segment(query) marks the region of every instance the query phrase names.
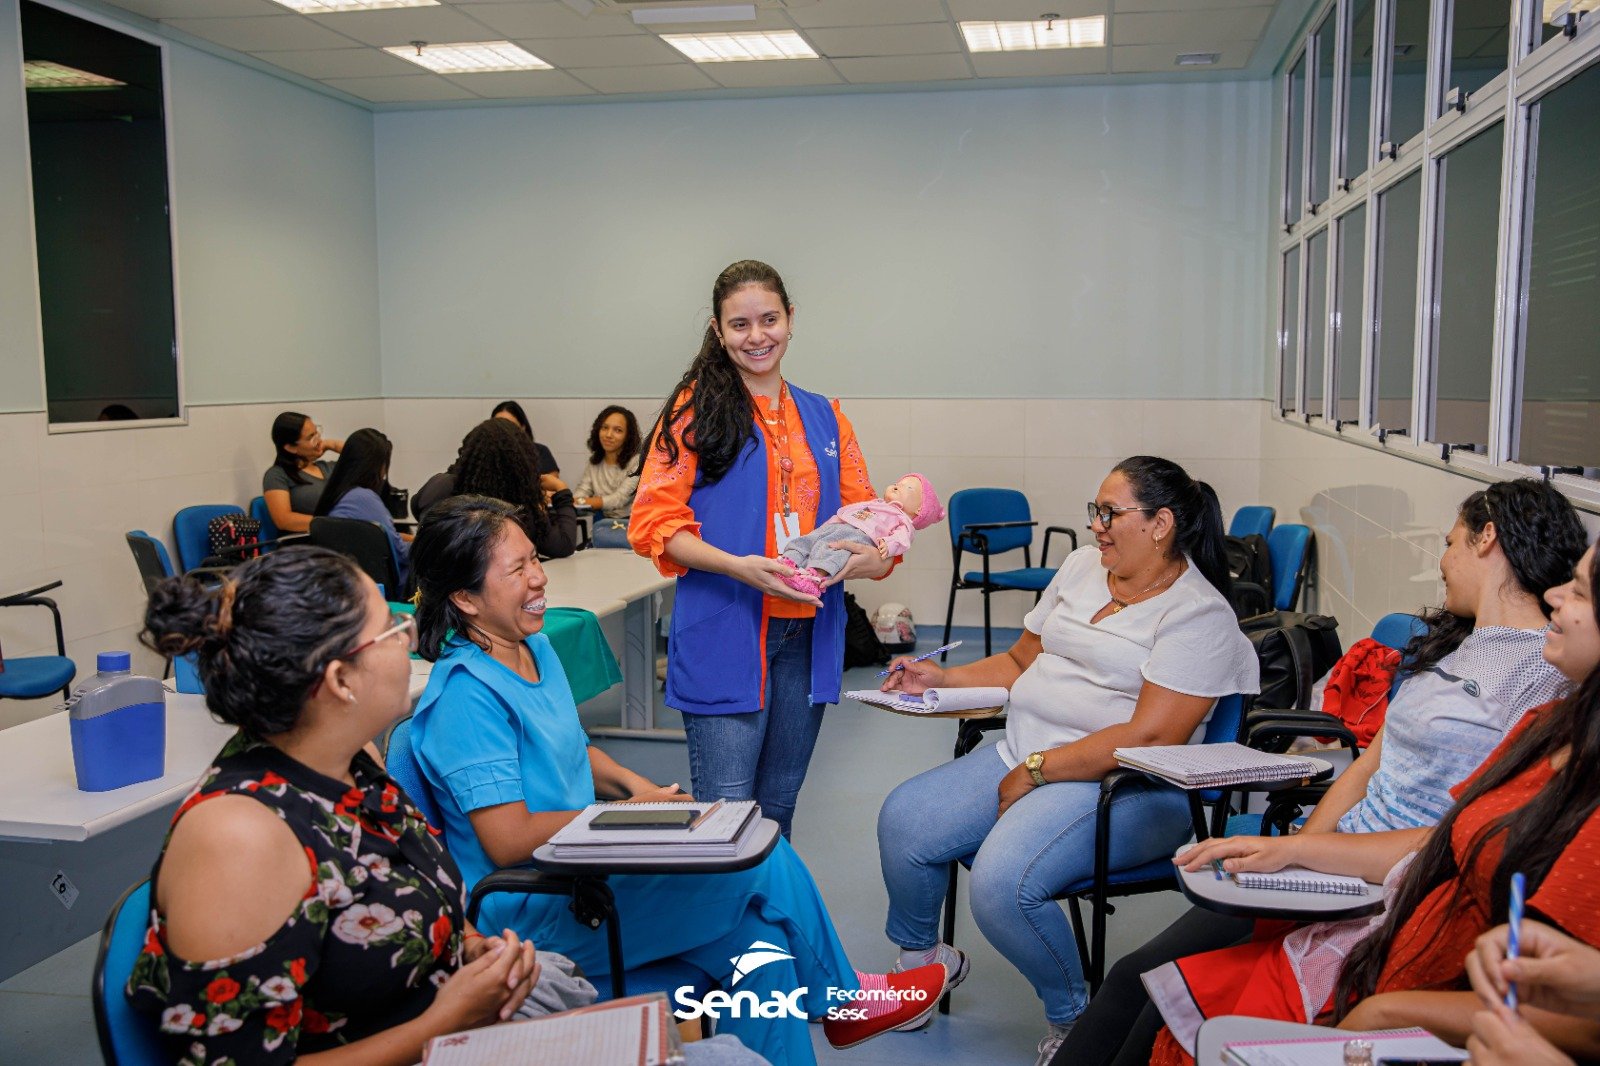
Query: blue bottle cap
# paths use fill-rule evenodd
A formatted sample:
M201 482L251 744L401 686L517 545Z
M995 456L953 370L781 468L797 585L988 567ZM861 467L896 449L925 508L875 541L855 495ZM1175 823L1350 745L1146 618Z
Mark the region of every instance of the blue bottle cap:
M96 663L98 672L126 672L131 670L131 653L123 651L98 652Z

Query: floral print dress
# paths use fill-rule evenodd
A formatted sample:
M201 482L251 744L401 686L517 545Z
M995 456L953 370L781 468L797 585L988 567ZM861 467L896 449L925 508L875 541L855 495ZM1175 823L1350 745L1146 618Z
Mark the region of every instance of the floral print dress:
M293 1062L298 1054L320 1051L372 1035L420 1015L432 1002L438 987L462 964L464 897L460 872L416 807L364 752L351 763L354 787L315 772L270 745L241 733L232 738L174 817L173 826L193 806L222 795L247 795L277 812L303 845L313 882L296 910L266 941L226 959L187 961L169 951L164 918L152 907L149 934L125 989L132 1006L156 1017L175 1059L186 1066ZM152 873L152 902L160 873L160 860Z

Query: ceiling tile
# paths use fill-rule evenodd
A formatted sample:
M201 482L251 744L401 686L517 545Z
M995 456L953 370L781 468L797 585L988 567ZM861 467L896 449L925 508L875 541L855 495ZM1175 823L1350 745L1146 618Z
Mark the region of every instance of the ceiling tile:
M1185 47L1179 50L1201 50L1200 46L1206 42L1251 40L1259 38L1271 13L1268 7L1247 7L1222 9L1200 12L1130 13L1115 15L1112 21L1110 38L1115 45L1160 44L1180 44Z
M553 37L558 38L637 34L643 32L626 14L595 8L587 17L580 16L560 2L532 2L514 3L496 2L463 4L460 9L508 39Z
M720 22L716 23L698 22L653 24L645 28L647 32L659 33L686 33L735 32L757 30L794 30L794 26L782 11L757 8L754 19L735 22Z
M151 19L165 19L195 17L228 17L261 16L286 13L286 8L269 0L105 0L114 6Z
M236 50L250 52L350 47L354 41L309 19L285 10L285 14L266 17L175 19L164 23L170 27Z
M1247 65L1256 42L1233 42L1194 47L1180 47L1169 44L1118 46L1112 49L1112 73L1181 73L1228 69L1240 69ZM1175 60L1180 51L1207 51L1219 53L1219 61L1215 65L1203 67L1177 67Z
M405 102L466 100L475 98L473 94L436 75L420 74L410 76L325 79L323 83L330 87L373 102Z
M811 85L838 84L843 81L827 62L821 59L738 62L705 64L701 70L724 86L731 88L787 87Z
M498 72L455 76L448 80L480 97L494 99L509 99L535 97L593 95L589 88L569 75L555 70L535 71Z
M380 77L385 75L400 76L416 72L413 64L375 48L351 47L347 48L306 51L281 51L260 53L259 58L273 65L313 79Z
M499 39L489 27L452 9L441 7L391 9L312 16L317 24L336 30L355 40L377 46L403 45L415 39L432 43L473 42Z
M938 21L947 18L940 0L874 0L864 3L859 0L822 0L816 3L788 8L788 16L800 27L835 27L877 25Z
M805 34L817 50L826 57L848 57L956 53L962 47L956 31L948 21L934 23L811 29Z
M1105 48L1079 48L1075 49L1057 49L1008 53L983 53L970 55L973 68L980 78L1014 77L1038 77L1101 74L1106 72L1109 57Z
M1113 11L1117 14L1128 12L1173 12L1207 10L1253 6L1272 7L1276 0L1114 0Z
M681 53L651 35L523 40L519 44L553 65L564 68L610 67L678 63L684 61Z
M659 65L584 69L577 75L583 82L606 94L687 91L717 89L717 84L689 62L666 65Z
M962 54L927 56L901 56L839 59L833 61L834 66L847 81L858 84L896 82L919 82L971 78L972 74Z
M1044 11L1052 12L1064 18L1079 17L1106 13L1108 6L1105 0L1050 0L1047 4L1037 0L948 0L951 16L957 21L1005 21L1036 20Z

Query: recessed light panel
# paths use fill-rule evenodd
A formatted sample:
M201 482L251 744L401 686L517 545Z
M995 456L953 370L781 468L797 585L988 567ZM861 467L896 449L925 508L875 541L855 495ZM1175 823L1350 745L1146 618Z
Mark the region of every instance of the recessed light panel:
M438 44L391 46L383 49L387 52L438 73L447 74L461 74L554 69L550 64L509 41Z
M695 62L701 63L796 59L815 59L819 56L796 31L747 31L741 32L686 34L663 34L661 39Z
M1215 65L1220 59L1219 53L1211 52L1185 53L1176 55L1175 66L1206 66Z
M439 6L439 0L275 0L276 3L301 13L309 15L430 6Z
M996 22L983 21L961 22L960 27L969 50L974 53L983 53L1072 48L1103 47L1105 43L1105 16L1098 15L1079 18Z
M125 82L46 60L28 60L23 63L25 88L30 91L44 91L110 89L126 86Z

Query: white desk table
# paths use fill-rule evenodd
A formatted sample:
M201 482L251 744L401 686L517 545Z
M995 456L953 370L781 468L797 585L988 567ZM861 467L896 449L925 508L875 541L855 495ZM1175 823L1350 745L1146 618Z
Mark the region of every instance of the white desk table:
M656 594L672 588L675 580L662 576L649 560L624 550L590 549L544 563L549 582L546 593L548 606L587 608L601 618L622 611L624 634L621 662L624 688L620 726L589 730L593 735L644 739L683 740L683 731L656 728L654 711Z

